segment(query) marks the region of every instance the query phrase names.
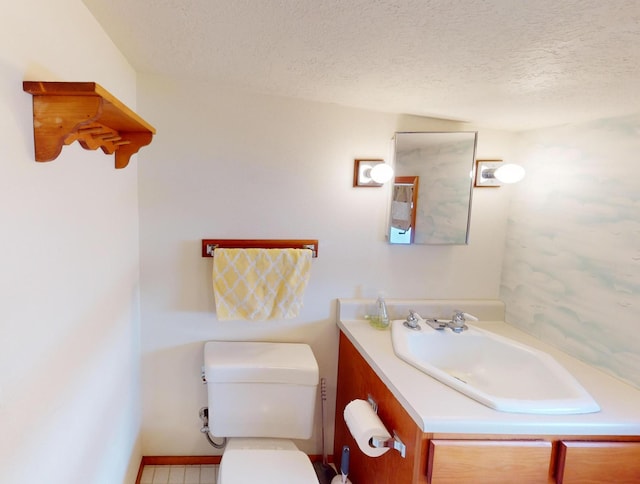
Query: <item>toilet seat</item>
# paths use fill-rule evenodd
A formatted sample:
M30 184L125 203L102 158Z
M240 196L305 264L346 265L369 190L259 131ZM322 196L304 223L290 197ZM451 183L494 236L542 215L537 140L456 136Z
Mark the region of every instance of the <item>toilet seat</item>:
M312 464L307 455L298 449L260 449L252 448L232 449L227 448L223 454L219 469L218 484L248 484L252 483L269 484L320 484Z

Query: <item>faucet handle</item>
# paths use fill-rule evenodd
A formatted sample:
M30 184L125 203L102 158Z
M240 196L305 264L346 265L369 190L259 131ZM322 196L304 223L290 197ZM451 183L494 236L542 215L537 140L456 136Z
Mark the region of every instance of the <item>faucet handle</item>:
M464 324L465 320L465 314L462 310L455 309L454 311L451 319L453 324Z
M459 333L468 329L465 317L467 313L459 310L455 310L453 315L449 326L452 331Z
M480 320L478 318L470 314L459 310L455 310L451 320L449 326L454 332L459 333L468 329L466 322L467 319L476 321Z
M409 314L407 317L405 322L403 323L405 327L418 330L421 329L418 323L422 320L422 319L419 314L412 310L409 310Z
M465 320L479 321L479 318L469 313L459 310L455 309L452 317L452 321L464 322Z

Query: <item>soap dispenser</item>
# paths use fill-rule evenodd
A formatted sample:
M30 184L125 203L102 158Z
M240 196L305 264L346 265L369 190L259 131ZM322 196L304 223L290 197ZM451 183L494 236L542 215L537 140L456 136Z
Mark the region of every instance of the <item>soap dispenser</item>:
M386 304L382 296L378 296L376 303L376 314L369 317L369 321L372 326L377 329L387 329L389 326L389 321L387 309Z

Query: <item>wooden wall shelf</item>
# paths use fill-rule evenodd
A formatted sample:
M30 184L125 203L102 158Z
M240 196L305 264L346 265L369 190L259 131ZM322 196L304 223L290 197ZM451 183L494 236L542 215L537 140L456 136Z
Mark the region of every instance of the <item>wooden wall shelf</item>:
M33 95L33 113L35 156L36 161L41 162L51 161L57 158L63 147L77 140L83 148L93 150L100 148L106 154L115 154L115 168L123 168L127 166L131 156L150 143L155 132L154 128L98 84L93 82L55 82L23 81L23 90Z

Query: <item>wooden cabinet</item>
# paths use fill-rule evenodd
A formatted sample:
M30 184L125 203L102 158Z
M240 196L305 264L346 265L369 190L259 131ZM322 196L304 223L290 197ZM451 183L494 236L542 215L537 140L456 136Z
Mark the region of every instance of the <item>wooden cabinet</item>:
M429 446L427 472L427 481L434 484L455 484L465 482L512 483L516 480L529 483L547 483L549 479L552 450L552 443L547 441L477 440L431 440Z
M350 462L349 479L355 484L374 484L393 483L402 484L427 483L425 470L426 466L427 446L427 438L377 375L342 332L340 338L334 444L334 462L340 463L343 444L350 446ZM370 458L361 452L346 426L343 415L344 409L349 402L355 399L367 400L370 395L378 405L378 415L391 434L394 430L406 446L406 457L402 458L398 451L390 450L380 457Z
M605 482L626 483L640 483L640 442L611 442L560 441L559 446L558 470L557 479L558 484L591 483L597 484Z
M345 335L341 331L340 338L334 445L334 462L339 463L343 444L351 446L349 479L355 484L373 484L514 483L640 483L640 436L563 436L448 434L424 433L410 416ZM362 453L346 427L343 415L344 408L351 400L372 398L378 403L378 415L391 434L395 431L406 446L406 457L402 458L399 452L392 450L377 458L370 458Z

